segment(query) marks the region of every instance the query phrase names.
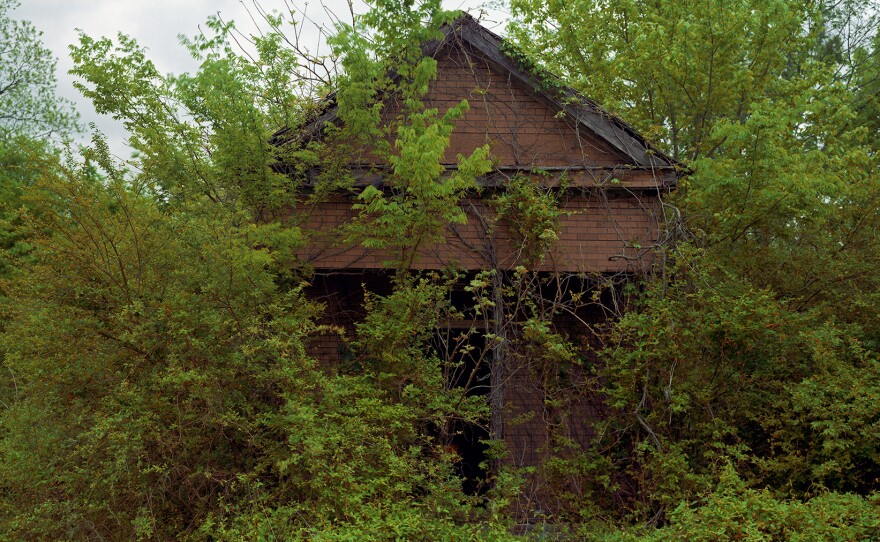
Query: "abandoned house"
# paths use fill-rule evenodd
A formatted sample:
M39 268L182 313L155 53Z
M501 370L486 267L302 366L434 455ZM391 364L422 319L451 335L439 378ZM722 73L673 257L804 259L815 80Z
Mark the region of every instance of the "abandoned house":
M506 52L502 39L466 15L443 27L443 39L424 45L423 52L437 61L437 74L422 101L441 113L466 99L471 108L456 122L443 165L451 172L456 168L456 158L488 143L494 170L478 179L481 189L459 201L467 222L447 224L443 241L421 245L407 267L419 270L457 269L467 281L481 271L494 270L493 281L513 285L528 269L532 310L544 310L553 323L553 332L576 344L594 341L592 329L613 316L621 284L652 267L652 249L665 237L662 197L675 186L680 166L653 147L629 125L565 87L545 84L546 77L532 72ZM492 315L467 315L438 329L437 348L458 362L448 377L449 386L469 386L468 393L484 395L492 408L487 426L461 425L443 433L449 444L461 455L460 469L467 492L479 492L485 448L481 441L491 435L505 444L504 465L536 468L518 504L525 513L552 507L553 484L566 484L541 466L559 444L585 448L590 445L590 422L602 416L602 402L576 383L588 373L584 363L568 368L533 362L534 348L517 341L524 331L515 324L529 315L514 299L496 304ZM295 211L314 236L300 256L315 272L310 294L326 305L325 323L340 331L313 337L310 353L326 364L340 363L349 352L347 342L364 313L364 290L387 294L394 269L388 269L386 250L339 242L338 229L358 214L353 207L360 190L369 185L382 188L382 164L350 163L356 190L336 192L317 203L304 203ZM506 191L513 179L525 179L557 204L556 233L539 256L523 248L521 236L493 205L493 197ZM316 124L336 122L332 99L321 112ZM453 293L453 302L466 306L468 294L463 287ZM386 104L384 115L393 115L394 104ZM470 348L459 348L463 339Z

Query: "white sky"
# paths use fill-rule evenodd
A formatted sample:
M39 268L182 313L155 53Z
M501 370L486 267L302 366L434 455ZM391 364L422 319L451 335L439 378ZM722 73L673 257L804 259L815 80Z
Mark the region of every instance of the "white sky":
M224 20L236 20L236 27L246 33L253 29L246 6L253 10L253 0L98 0L20 0L21 6L10 15L15 18L30 20L42 34L42 41L57 58L58 95L75 102L84 125L93 122L109 137L112 151L121 158L127 158L129 154L125 141L127 135L121 124L109 117L97 114L88 102L72 86L73 78L66 72L73 67L68 52L68 46L77 42L77 28L94 38L115 36L120 32L133 37L148 50L148 55L161 73L178 73L195 70L196 64L179 42L178 35L194 36L209 16L219 13ZM307 2L300 0L288 0L289 4L298 10L303 10L319 24L327 25L332 21L318 0ZM444 8L466 10L479 17L481 8L487 0L444 0ZM327 9L347 20L348 6L347 0L323 0ZM498 32L498 21L505 20L505 15L496 9L483 17L484 25ZM284 0L262 0L261 5L265 10L285 9Z

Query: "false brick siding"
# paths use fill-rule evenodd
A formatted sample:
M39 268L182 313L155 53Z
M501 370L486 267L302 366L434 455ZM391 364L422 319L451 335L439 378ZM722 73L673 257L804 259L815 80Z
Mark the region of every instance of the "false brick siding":
M307 297L323 305L325 310L322 316L317 323L324 328L310 337L306 346L309 354L327 368L337 367L347 349L346 342L355 336L355 325L364 318L364 289L379 293L388 293L388 280L380 275L369 273L343 274L343 272L323 275L316 275L305 292Z
M632 163L630 159L593 134L578 128L577 123L560 115L540 97L534 95L493 68L488 61L461 45L453 45L442 51L438 59L437 77L429 86L428 94L422 99L428 108L437 108L441 116L449 109L466 99L471 107L456 123L444 160L446 164L458 163L458 155L469 156L476 147L488 144L498 167L525 166L613 166ZM399 117L401 110L400 104L389 98L382 114L386 124Z
M343 344L342 338L337 334L325 333L309 336L306 346L308 355L318 361L322 367L336 367L340 361Z
M585 357L581 366L560 367L556 365L543 363L515 351L510 354L507 367L508 377L505 382L505 401L503 437L507 451L504 463L511 466L536 468L536 475L529 476L516 504L517 515L528 518L537 509L562 509L563 504L553 501L561 492L575 490L570 480L553 476L542 468L546 460L552 457L570 457L590 448L593 435L592 424L604 417L604 407L601 397L596 394L594 385L590 383L589 369L600 362L594 350L600 346L592 329L603 325L607 321L604 313L597 305L579 309L577 319L567 315L557 317L554 322L555 331L568 338ZM557 406L550 402L551 398L562 405Z
M560 206L569 215L561 217L558 232L559 240L539 270L566 272L594 272L611 273L641 269L650 264L649 256L642 247L648 247L655 242L657 234L657 200L651 196L642 200L629 196L607 197L598 193L591 195L568 195ZM445 229L445 241L421 248L413 265L417 269L439 269L455 266L464 270L481 270L496 267L509 269L526 264L516 235L503 220L488 232L485 223L493 224L495 216L488 203L479 199L467 199L461 204L468 217L467 224L449 224ZM314 206L301 206L294 211L294 218L309 232L314 232L314 238L298 255L316 269L384 269L394 258L393 252L342 244L338 228L354 216L350 197L338 196Z
M481 194L460 202L468 223L446 225L441 233L445 241L420 248L412 267L416 269L440 269L452 266L462 270L511 269L527 263L513 227L494 215L489 199L495 189L502 189L508 175L544 168L561 174L556 178L540 177L541 187L559 190L561 208L567 213L559 220L557 243L536 270L565 273L618 273L645 270L651 263L650 247L659 237L660 188L676 181L672 167L655 170L643 167L597 135L561 114L537 91L522 86L509 74L475 51L463 37L437 52L438 71L423 100L427 107L437 109L440 115L466 99L471 107L455 124L443 161L449 175L460 159L488 143L496 170L479 181L486 188ZM590 381L590 369L600 362L592 353L578 365L566 367L529 357L524 347L513 342L504 361L502 432L508 454L504 461L508 465L534 468L515 507L517 516L528 519L537 510L552 511L566 508L556 497L565 489L576 491L582 481L556 476L545 467L547 458L571 456L589 448L593 421L602 419L605 407ZM308 351L330 370L346 363L346 341L355 336L356 324L364 318L363 289L382 294L390 290L386 265L399 256L390 252L342 243L339 228L354 217L352 196L337 195L318 205L298 205L289 219L313 237L297 256L314 268L317 275L307 295L327 305L322 322L327 327L312 338ZM557 317L553 327L587 353L595 339L592 330L607 321L602 311L582 308L576 317ZM349 162L358 186L381 185L388 165L368 147L357 150ZM384 102L383 119L387 126L400 120L402 109L392 95ZM572 445L567 449L554 449L556 436Z

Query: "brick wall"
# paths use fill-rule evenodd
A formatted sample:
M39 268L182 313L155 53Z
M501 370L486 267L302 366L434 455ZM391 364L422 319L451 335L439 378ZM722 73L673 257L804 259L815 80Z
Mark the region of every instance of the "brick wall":
M651 263L649 247L659 239L661 218L658 187L674 173L637 168L630 159L593 134L586 132L559 114L534 93L517 85L465 46L457 44L438 55L438 76L425 98L426 106L439 108L440 114L466 98L471 109L458 121L443 163L453 169L459 154L468 155L477 147L488 143L499 172L486 182L490 188L461 202L468 223L446 226L442 233L444 241L421 247L412 265L417 269L439 269L454 266L461 270L510 269L526 263L520 242L510 225L496 217L488 200L494 190L503 190L504 168L527 172L533 167L567 171L570 188L560 193L560 205L566 214L559 220L558 241L536 271L609 274L647 270ZM511 345L504 388L504 440L508 450L507 465L539 468L550 455L554 436L564 437L577 448L588 448L591 438L590 423L602 415L603 404L588 384L590 367L600 361L589 356L580 368L542 365ZM353 196L338 194L319 204L301 204L291 211L290 218L312 237L298 256L318 274L308 295L328 305L323 322L327 328L312 339L310 353L330 367L344 361L346 340L354 335L355 325L363 316L363 285L373 292L387 288L387 263L396 258L392 253L344 243L339 228L353 217ZM529 478L518 505L520 515L559 507L551 499L559 484L567 484L541 472ZM606 317L599 309L556 322L557 329L585 347L593 340L591 326L602 325ZM381 168L363 167L357 181L362 185L381 181ZM392 99L383 112L388 122L401 112ZM368 149L352 165L376 164ZM554 186L555 180L541 177L544 186ZM565 408L557 406L558 394L563 394ZM568 390L558 390L561 380L569 383Z
M599 346L595 332L606 323L607 316L600 307L593 305L579 310L577 319L569 315L559 316L554 321L555 331L577 346L582 358L575 364L560 365L536 359L514 346L507 363L508 374L504 391L505 401L503 439L508 452L503 464L519 468L527 467L534 469L535 474L527 476L518 500L514 505L516 514L525 520L552 511L558 512L566 508L566 504L558 499L560 495L567 492L577 493L578 476L561 476L552 469L547 470L547 459L571 457L590 448L594 434L592 424L602 418L605 406L601 396L597 393L592 368L600 362L593 349Z
M558 244L545 261L542 270L611 273L645 269L650 263L643 249L655 243L658 233L658 192L637 190L643 188L657 188L671 173L636 168L628 157L557 111L539 95L512 80L464 43L454 42L437 52L438 74L424 99L427 107L436 107L440 113L466 99L472 107L456 124L444 162L453 168L458 155L469 155L476 147L489 143L496 166L527 171L533 168L573 168L565 173L569 182L580 189L566 197L562 208L570 214L561 219ZM443 268L453 264L462 269L511 268L524 264L520 242L503 221L489 231L485 227L496 219L489 206L477 197L462 202L469 219L465 225L448 225L443 233L446 241L421 248L413 266L420 269ZM303 205L294 210L294 220L314 235L312 242L299 256L317 269L381 269L396 258L394 253L343 245L338 228L353 216L350 197L338 196L314 207ZM402 111L392 96L382 111L386 122L392 122ZM359 170L361 184L380 181L381 172ZM355 162L375 163L368 150L365 155L353 158ZM503 174L489 180L503 187ZM540 178L545 186L555 184L556 179Z
M567 272L619 272L646 268L650 263L650 254L644 250L656 241L658 233L658 204L656 197L610 196L598 192L591 194L569 194L561 203L561 208L568 214L560 219L559 240L539 270ZM467 224L449 224L443 233L446 241L421 247L413 264L416 269L438 269L454 265L463 270L477 270L495 267L510 269L526 263L520 240L505 221L496 222L496 217L487 201L475 198L462 201L462 207L467 215ZM343 244L339 228L354 216L351 197L337 196L326 202L313 206L304 205L294 210L294 219L313 235L311 242L299 254L303 261L317 269L383 269L395 256L391 252Z
M575 122L561 116L540 97L535 95L492 68L489 62L462 45L454 45L443 50L438 59L438 76L430 85L424 100L426 107L438 109L440 114L464 100L468 101L470 109L457 123L444 162L450 164L456 163L458 154L468 155L477 147L488 143L499 167L540 165L545 167L578 165L613 166L629 163L629 159L610 145L577 126ZM385 109L384 118L390 121L401 112L392 100Z

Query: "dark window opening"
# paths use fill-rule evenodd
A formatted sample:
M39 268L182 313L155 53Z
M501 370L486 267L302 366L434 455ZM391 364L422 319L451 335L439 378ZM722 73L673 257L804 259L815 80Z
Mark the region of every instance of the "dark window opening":
M450 388L461 390L469 397L479 396L488 402L490 388L491 360L491 350L486 348L485 335L473 329L443 329L435 337L437 350L444 362L444 375ZM447 452L455 455L455 470L462 480L462 491L468 495L481 495L488 489L486 481L488 473L486 469L489 433L487 423L476 423L455 419L446 421L446 426L438 429L436 437L438 444Z

